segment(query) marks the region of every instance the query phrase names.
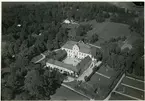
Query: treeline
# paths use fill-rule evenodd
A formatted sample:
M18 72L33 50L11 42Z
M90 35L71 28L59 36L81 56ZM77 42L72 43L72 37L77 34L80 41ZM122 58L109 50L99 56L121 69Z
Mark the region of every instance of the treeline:
M15 6L11 8L4 8L2 13L2 41L6 42L6 46L2 49L2 68L8 68L11 72L5 71L7 69L2 69L3 73L2 78L2 93L3 91L2 98L4 100L9 100L13 99L20 100L27 100L50 99L50 95L54 95L55 91L60 85L63 80L63 75L56 71L52 71L52 73L48 70L42 68L45 67L41 64L34 64L30 62L33 57L38 55L44 51L48 49L48 50L52 50L60 47L67 39L67 29L61 28L61 21L64 19L62 15L58 16L59 8L56 8L56 5L51 4L47 5L25 5Z
M47 68L44 69L42 65L38 63L36 64L30 63L28 64L24 63L24 59L22 58L19 59L21 60L17 60L16 63L12 64L11 63L10 70L11 71L10 73L6 73L2 75L2 87L1 92L2 90L2 94L1 96L2 100L9 100L13 99L18 100L41 100L39 99L49 100L51 95L55 94L56 89L60 87L62 82L64 78L64 76L57 71L54 71L56 70L49 72L51 71Z

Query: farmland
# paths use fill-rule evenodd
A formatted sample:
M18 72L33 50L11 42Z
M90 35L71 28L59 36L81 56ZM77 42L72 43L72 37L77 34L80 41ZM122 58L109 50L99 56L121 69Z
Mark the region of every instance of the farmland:
M86 25L88 24L92 26L92 30L89 30L85 36L87 37L91 37L92 35L97 34L99 36L99 40L94 43L95 45L99 45L104 42L110 40L112 38L122 37L126 36L125 37L128 39L126 40L128 44L131 44L138 39L142 37L137 33L135 32L131 32L129 28L129 25L120 23L116 23L108 21L107 21L100 23L96 22L96 20L89 20L91 21L84 22L80 22L79 25ZM77 29L78 25L73 25L65 26L65 25L62 27L67 27L67 28L69 27L70 28L69 33L69 35L71 35L75 36L76 34L76 27ZM123 46L124 43L121 42Z
M130 99L137 100L143 100L144 98L144 91L145 93L144 88L144 86L145 82L141 80L136 79L131 77L125 76L119 85L114 92L114 94L112 94L110 100L115 99L113 100L118 100L116 99L120 100L124 99L125 100L132 100Z

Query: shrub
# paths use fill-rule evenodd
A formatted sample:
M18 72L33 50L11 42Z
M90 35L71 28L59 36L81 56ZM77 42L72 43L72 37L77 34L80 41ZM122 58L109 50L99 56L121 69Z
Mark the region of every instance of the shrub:
M99 68L96 66L93 68L93 72L96 72Z
M84 78L87 83L89 80L90 80L86 75Z

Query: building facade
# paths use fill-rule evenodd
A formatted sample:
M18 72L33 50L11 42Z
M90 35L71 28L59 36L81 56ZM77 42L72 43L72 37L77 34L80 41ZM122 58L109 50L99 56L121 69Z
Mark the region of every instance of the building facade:
M67 64L61 61L56 60L52 59L48 59L46 63L46 66L52 69L56 69L57 70L61 73L64 73L71 76L76 78L80 76L78 75L80 75L88 68L93 66L91 65L94 65L92 61L95 61L96 59L94 57L96 53L96 50L94 49L97 49L89 45L82 42L68 41L67 43L63 45L61 49L66 51L67 52L67 56L73 58L77 58L81 59L81 62L79 63L75 66L74 66L71 64Z
M67 52L67 56L70 57L76 58L83 59L88 56L94 61L96 60L94 56L97 55L92 53L96 53L96 51L94 47L92 47L89 45L82 42L68 41L64 46L63 45L61 49L66 51Z
M78 71L76 67L71 65L69 65L59 61L51 59L50 59L46 62L46 66L52 69L56 69L57 70L61 73L64 73L73 77L78 77L79 73L78 75Z

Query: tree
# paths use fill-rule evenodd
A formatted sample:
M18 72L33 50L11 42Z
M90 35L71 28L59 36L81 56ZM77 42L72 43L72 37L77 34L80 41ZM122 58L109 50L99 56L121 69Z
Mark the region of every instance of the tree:
M98 41L98 35L97 34L93 34L90 40L92 40L89 42L93 43L97 41Z
M84 78L87 83L89 80L89 79L86 75Z
M53 42L49 40L47 42L46 48L47 46L47 49L51 51L52 50L54 46L53 47Z
M15 100L31 100L31 95L29 95L29 93L25 91L15 96Z
M14 96L14 92L11 88L5 87L3 88L2 89L2 93L3 91L2 96L2 100L11 100Z
M10 44L8 47L8 51L11 56L14 55L14 44Z
M24 89L30 93L30 95L31 95L35 96L39 98L39 96L43 95L42 94L42 93L39 89L40 87L40 90L43 86L43 79L40 75L39 71L35 70L32 70L28 72L25 79L24 84Z
M105 21L105 18L97 16L96 19L97 22L101 23Z

